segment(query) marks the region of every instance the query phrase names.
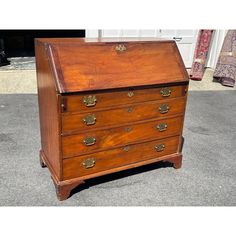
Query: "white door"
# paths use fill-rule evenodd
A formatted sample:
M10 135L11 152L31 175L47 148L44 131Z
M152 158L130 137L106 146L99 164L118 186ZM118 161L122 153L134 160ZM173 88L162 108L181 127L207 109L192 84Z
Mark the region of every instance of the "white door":
M194 53L194 51L196 43L198 30L160 30L161 39L162 38L173 39L176 41L177 45L182 57L185 64L185 67L189 68L193 65L192 64Z
M198 30L163 30L159 29L153 30L154 29L136 30L134 29L130 30L126 29L127 30L118 30L109 29L105 30L100 30L98 34L101 37L154 37L159 38L174 39L176 42L184 62L187 68L191 67L194 53L195 46L197 38L197 34ZM86 35L89 35L89 32L86 31Z

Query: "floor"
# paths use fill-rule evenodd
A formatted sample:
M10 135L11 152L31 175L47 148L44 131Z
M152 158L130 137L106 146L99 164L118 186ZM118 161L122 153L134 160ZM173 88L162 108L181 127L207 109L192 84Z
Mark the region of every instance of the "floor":
M8 58L9 62L10 60L10 65L0 67L0 72L4 71L17 70L34 70L36 69L35 64L35 57L11 57L13 58Z
M35 65L35 57L27 57L25 58L10 58L11 64L12 65L0 67L0 94L7 94L24 93L29 94L27 93L36 94L37 92L36 76ZM192 91L220 91L224 90L229 91L236 90L236 86L233 88L223 86L219 83L213 82L213 70L209 68L206 70L202 81L196 81L190 80L190 85L189 89Z
M40 146L40 141L37 98L37 94L0 94L0 101L0 191L0 205L5 206L236 206L236 148L235 144L236 136L236 93L232 91L190 91L188 99L184 129L185 144L183 150L183 165L181 169L176 170L169 165L155 164L90 180L73 191L73 195L65 201L61 202L57 200L54 187L48 169L40 167L38 157Z

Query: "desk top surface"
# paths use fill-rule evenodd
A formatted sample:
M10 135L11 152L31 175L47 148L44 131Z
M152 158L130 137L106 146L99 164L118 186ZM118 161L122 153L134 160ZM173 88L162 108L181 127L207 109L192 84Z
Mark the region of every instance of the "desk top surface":
M58 90L61 93L88 91L131 87L156 85L188 81L188 76L181 57L177 47L175 41L171 40L161 40L154 38L110 38L96 39L74 38L61 39L57 38L53 39L36 39L36 44L42 44L46 47L49 59L52 66Z

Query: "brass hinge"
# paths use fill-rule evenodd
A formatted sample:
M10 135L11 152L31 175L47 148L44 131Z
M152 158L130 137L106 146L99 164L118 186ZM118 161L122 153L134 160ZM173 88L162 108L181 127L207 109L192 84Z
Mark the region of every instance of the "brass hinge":
M67 110L67 98L66 97L62 97L61 102L61 112L66 112Z

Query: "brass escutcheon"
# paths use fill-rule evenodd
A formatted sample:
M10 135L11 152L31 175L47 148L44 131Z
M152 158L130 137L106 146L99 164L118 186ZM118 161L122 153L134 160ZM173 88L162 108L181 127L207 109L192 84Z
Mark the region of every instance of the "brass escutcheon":
M163 87L160 91L160 92L163 97L169 97L171 94L171 89L166 87L164 89Z
M131 113L132 111L133 113L133 109L134 108L131 107L127 108L127 112Z
M125 127L125 131L128 132L132 131L132 128L130 127Z
M91 114L87 115L87 116L83 118L83 122L87 125L92 125L96 123L96 118L95 114Z
M95 144L96 142L96 138L92 137L88 137L84 139L83 142L86 146L90 146Z
M131 98L132 97L134 96L134 92L133 91L129 91L127 94L127 96Z
M166 104L161 104L159 108L160 113L163 113L161 114L166 113L170 110L168 109L170 109L168 105Z
M93 158L87 158L89 159L85 159L82 163L83 165L86 169L91 168L95 166L96 160Z
M91 107L96 105L97 99L95 95L87 95L89 96L84 96L83 98L83 102L87 107Z
M157 125L156 128L161 132L166 130L167 128L167 124L165 123L161 123Z
M129 151L130 147L131 146L127 146L122 149L125 151Z
M115 47L116 51L121 52L123 52L127 50L126 46L124 44L120 44Z
M164 150L165 146L165 145L161 143L162 144L157 144L155 147L156 151L159 152Z

